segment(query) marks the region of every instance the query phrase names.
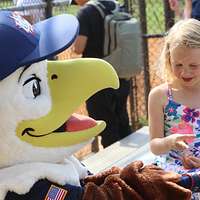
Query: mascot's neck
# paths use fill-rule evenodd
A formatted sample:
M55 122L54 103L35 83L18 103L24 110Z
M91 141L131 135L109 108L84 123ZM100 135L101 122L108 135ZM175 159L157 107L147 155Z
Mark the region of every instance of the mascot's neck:
M1 146L0 144L0 153L1 151L0 158L0 168L2 168L16 165L17 164L27 163L40 162L56 163L60 163L64 162L64 158L68 155L72 154L65 148L52 149L44 148L36 148L24 142L21 142L17 137L13 138L9 138L9 134L7 138L3 138L4 144L3 142ZM1 137L0 135L0 139L1 141Z
M8 191L14 191L14 192L19 194L23 194L27 193L34 184L36 182L39 180L43 179L47 179L58 184L63 185L67 183L73 185L79 186L80 184L80 179L84 178L87 174L87 169L80 164L74 157L70 157L70 158L65 160L65 163L61 164L45 163L40 162L20 164L10 167L0 169L0 200L4 199Z

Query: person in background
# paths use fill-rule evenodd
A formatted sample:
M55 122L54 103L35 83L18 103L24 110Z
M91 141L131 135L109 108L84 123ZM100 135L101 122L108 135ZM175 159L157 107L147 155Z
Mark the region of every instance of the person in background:
M45 8L43 4L44 3L47 1L43 0L13 0L14 5L18 6L16 7L21 7L32 6L32 8L26 8L21 11L21 15L32 24L33 24L45 19ZM67 6L71 4L71 0L52 0L51 3L57 4L65 2L64 3L66 4L61 4L63 7L63 5Z
M184 20L181 20L172 27L166 36L160 64L162 74L166 81L166 83L159 85L150 91L148 105L149 115L150 147L152 152L157 155L156 164L167 171L173 171L180 174L191 174L196 173L200 174L200 100L200 36L200 22L195 19L188 19ZM193 199L200 199L200 187L197 192L193 194Z
M195 19L200 20L200 1L198 0L185 0L184 15L185 18L193 18Z
M181 17L182 14L180 8L180 4L179 0L169 0L170 9L175 12L175 16L180 17Z
M179 0L169 0L170 7L175 13L175 15L179 17L184 19L193 18L199 20L200 20L200 1L198 0L185 0L184 3L184 7L182 13L181 11L180 4Z
M40 7L40 3L41 4L44 2L41 0L14 0L17 7L30 6L37 6L39 7L28 9L30 8L28 8L21 12L21 15L28 21L32 24L37 23L37 22L42 20L45 19L44 8Z
M99 92L86 101L86 105L89 116L95 119L101 119L105 121L107 125L105 130L101 134L102 137L101 142L104 148L121 139L125 137L131 133L131 129L129 123L129 119L127 109L127 100L130 90L130 80L120 79L120 87L118 90L108 89ZM98 11L94 6L87 4L88 0L75 0L78 5L82 6L79 11L77 15L80 25L80 31L79 35L76 40L74 46L74 52L78 54L82 54L82 57L86 57L103 58L103 52L104 30L103 19ZM116 2L112 0L106 0L101 2L105 7L105 15L109 14L116 6ZM101 75L98 76L101 78Z

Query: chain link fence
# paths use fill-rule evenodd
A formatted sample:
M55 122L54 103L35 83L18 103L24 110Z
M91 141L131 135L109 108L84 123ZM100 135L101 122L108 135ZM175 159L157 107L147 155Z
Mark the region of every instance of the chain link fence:
M1 0L0 3L0 10L8 10L17 11L21 13L22 15L26 16L28 15L32 17L33 19L32 23L35 23L41 20L45 19L54 15L56 15L68 12L69 5L71 1L69 0L23 0Z
M174 13L170 10L168 0L127 0L126 4L128 5L128 11L140 20L141 24L142 33L143 41L143 54L144 66L142 72L133 78L133 85L132 92L130 98L131 113L132 125L134 129L136 129L144 125L147 125L148 114L147 109L148 105L148 96L150 89L163 82L157 74L157 65L163 45L165 32L167 30L174 24Z

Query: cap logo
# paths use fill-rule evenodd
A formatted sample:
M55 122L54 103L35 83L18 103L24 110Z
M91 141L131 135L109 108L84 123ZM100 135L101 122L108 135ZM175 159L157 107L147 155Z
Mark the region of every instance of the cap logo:
M34 31L33 26L21 16L16 12L12 12L11 17L13 19L14 19L16 26L28 33L33 33Z

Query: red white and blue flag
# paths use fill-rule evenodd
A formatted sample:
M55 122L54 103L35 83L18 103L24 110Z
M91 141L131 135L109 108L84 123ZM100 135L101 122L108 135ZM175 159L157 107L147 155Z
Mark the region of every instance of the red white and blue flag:
M65 197L67 193L67 190L66 190L62 188L60 188L54 185L51 185L51 186L46 196L45 200L64 200Z

